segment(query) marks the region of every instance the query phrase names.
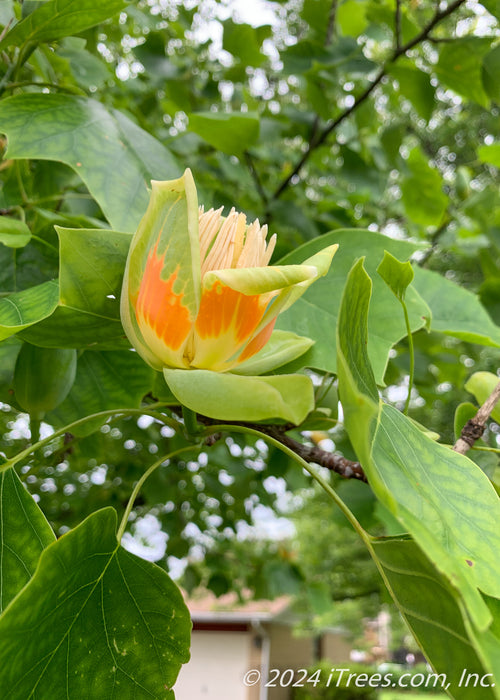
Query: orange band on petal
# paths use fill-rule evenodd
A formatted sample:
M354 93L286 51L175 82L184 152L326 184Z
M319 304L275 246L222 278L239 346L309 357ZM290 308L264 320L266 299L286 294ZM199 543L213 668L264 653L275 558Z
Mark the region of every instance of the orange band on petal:
M245 348L238 359L238 364L253 356L263 348L269 340L275 325L277 319L275 318L260 331Z
M147 324L154 332L169 348L175 351L179 349L191 330L192 325L188 308L182 304L183 294L175 294L173 289L178 273L178 267L167 280L160 278L164 262L162 257L157 256L157 247L155 246L148 257L135 308L139 327L143 323Z
M238 345L251 336L260 322L268 303L264 303L262 295L245 295L230 288L217 281L212 288L203 292L195 327L200 339L215 338L224 334L231 328L234 330L235 340Z

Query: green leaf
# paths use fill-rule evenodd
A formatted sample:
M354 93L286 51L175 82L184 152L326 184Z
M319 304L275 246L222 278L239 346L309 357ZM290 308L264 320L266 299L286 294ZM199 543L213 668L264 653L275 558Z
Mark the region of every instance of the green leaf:
M476 295L461 287L437 273L420 267L414 267L415 275L413 285L428 305L432 313L431 329L471 342L489 346L500 346L500 328L491 319Z
M479 405L482 405L488 398L494 390L500 381L500 377L490 372L480 371L473 374L465 384L465 389L475 397ZM500 406L497 402L497 404L491 413L491 417L497 422L500 423Z
M457 39L452 42L443 44L440 50L439 59L435 69L438 78L445 85L460 95L469 99L486 108L489 108L490 100L483 87L482 74L483 56L490 50L492 42L491 38L468 37Z
M389 69L389 74L398 81L400 93L410 101L419 115L428 122L436 106L435 95L435 90L430 81L430 76L426 73L417 69L411 61L401 64L401 62L390 64Z
M0 43L0 47L13 46L21 46L29 42L53 41L65 36L79 33L96 25L114 15L125 7L127 3L123 0L108 0L104 3L93 0L49 0L35 10L12 28Z
M386 250L401 260L406 260L419 247L412 243L392 239L370 231L345 229L328 233L300 247L280 261L279 264L297 264L327 245L338 243L339 247L327 276L317 280L293 306L278 317L276 328L297 333L315 341L314 346L296 362L284 369L293 371L298 367L306 366L329 372L336 373L336 326L342 292L349 272L355 260L362 254L366 256L366 269L373 278L373 302L370 307L368 352L377 382L382 383L391 347L406 336L406 328L399 302L376 272ZM407 290L406 301L413 331L425 326L429 315L429 308L411 286Z
M4 610L9 603L30 579L34 573L41 553L48 545L55 541L55 536L49 524L41 511L18 477L13 468L0 472L0 612Z
M377 497L389 507L388 495L398 503L393 512L438 569L460 589L471 615L480 629L489 624L489 617L477 589L493 596L500 596L500 562L496 555L500 542L496 525L500 517L500 501L490 481L478 466L467 458L429 439L404 416L391 406L383 406L373 441L371 465L363 464L370 481L373 469L377 475L377 484L382 482L386 485L382 491L375 488Z
M485 163L488 163L500 169L500 143L492 143L494 144L484 145L479 147L477 151L480 160Z
M59 289L57 282L50 281L23 291L0 298L0 341L50 316L58 305Z
M255 355L244 362L233 370L233 374L244 375L260 375L274 370L274 369L294 360L302 355L313 345L313 341L290 332L275 330L272 334L270 339L262 349Z
M240 155L257 141L259 136L259 120L257 115L253 113L229 113L199 112L189 114L189 124L190 130L199 135L214 148L230 155Z
M344 292L338 327L339 392L345 415L345 424L350 438L376 496L398 519L433 563L461 593L471 616L481 630L487 627L492 619L477 589L491 596L500 596L500 562L496 556L500 541L495 523L500 517L500 502L492 485L481 469L467 458L431 440L410 420L394 408L375 401L368 357L365 350L370 281L359 262L351 272ZM356 313L350 313L353 295Z
M498 101L500 98L500 80L499 76L500 68L500 47L496 46L484 56L482 73L483 83L488 96L493 100Z
M8 404L13 402L13 378L16 361L22 344L20 340L15 336L11 337L0 342L0 401Z
M107 64L102 60L85 49L86 40L78 37L70 37L64 41L57 51L57 55L62 57L69 62L70 68L76 82L85 89L100 87L104 86L105 82L110 76L110 71Z
M126 258L132 235L101 229L71 229L56 227L60 243L60 284L59 303L51 316L31 327L23 336L28 342L45 347L66 347L110 349L128 346L120 320L120 297Z
M357 0L347 0L339 5L337 12L337 20L344 36L352 36L357 38L365 29L368 23L366 16L367 4L369 3Z
M91 414L116 408L139 407L142 399L151 389L153 384L153 372L136 353L127 350L106 352L86 351L79 357L75 382L69 395L59 407L47 415L47 421L56 426L62 426ZM84 435L96 429L92 422L89 426L85 425L75 432L79 435Z
M412 266L410 262L403 263L385 250L384 258L377 269L377 271L399 300L403 301L405 296L406 290L413 280L414 274Z
M5 216L0 216L0 243L12 248L21 248L27 245L31 239L31 232L28 226L22 221Z
M95 100L67 95L38 93L17 95L6 99L0 104L0 121L8 139L7 157L15 159L23 158L61 161L74 169L80 176L113 228L120 231L134 232L147 206L149 197L147 189L151 179L166 180L178 174L178 168L172 156L163 145L115 109L107 111L105 106ZM110 165L114 172L110 176Z
M60 243L60 304L108 320L120 320L120 295L126 259L131 240L131 235L109 230L69 229L56 226Z
M246 24L235 23L230 18L223 23L223 49L229 52L245 66L259 66L265 60L265 56L261 52L261 45L263 40L271 35L271 27L267 26L260 26L256 28Z
M35 575L0 618L0 687L5 698L39 697L62 700L90 697L112 698L118 686L121 698L151 697L160 700L174 700L172 689L181 666L189 657L190 619L180 592L162 569L127 552L116 542L116 512L107 507L93 514L80 525L49 546L42 554Z
M205 370L183 370L163 369L165 379L169 387L180 403L201 414L215 419L233 421L256 421L274 419L282 419L299 425L314 407L314 399L312 382L308 377L301 375L287 375L256 377L239 376L227 373L218 373Z
M448 686L448 693L457 700L477 700L478 690L472 682L468 685L460 681L464 668L469 673L477 673L481 678L495 669L485 659L485 646L477 632L471 629L463 602L443 575L436 570L413 541L407 536L385 538L371 538L371 544L378 564L382 570L390 592L410 629L437 673L446 675L443 686L437 681L436 689ZM499 697L498 692L494 687L485 687L480 690L481 700L493 700ZM490 676L486 681L493 682Z
M362 464L370 463L371 444L379 411L379 400L377 388L367 351L368 328L367 323L372 287L372 282L363 265L363 259L359 259L353 266L348 276L342 295L337 326L337 358L340 399L344 413L344 422L351 441ZM375 482L379 478L375 472L371 486L376 493ZM382 482L378 488L383 489ZM355 308L355 313L350 310Z
M414 148L411 152L406 162L411 175L404 178L401 185L403 203L407 215L413 222L425 226L436 226L440 224L448 204L448 198L443 192L443 180L439 172L434 168L430 166L427 160L418 148Z

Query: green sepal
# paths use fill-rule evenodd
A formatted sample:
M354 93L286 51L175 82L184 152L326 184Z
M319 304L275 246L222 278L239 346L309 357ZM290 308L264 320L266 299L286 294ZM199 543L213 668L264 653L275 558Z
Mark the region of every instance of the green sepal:
M286 331L274 330L270 339L262 349L255 355L233 369L232 372L239 375L259 375L264 374L284 365L296 359L305 353L315 343L311 339Z
M239 376L228 373L220 373L204 370L165 369L163 373L167 384L180 403L198 413L217 420L240 421L252 422L274 419L280 419L299 425L314 407L314 392L311 380L304 375L297 374L261 377L255 376Z
M136 297L139 291L149 252L156 247L158 256L163 256L168 251L162 272L162 278L166 279L177 272L176 287L183 291L183 304L187 307L192 321L196 318L199 308L201 292L201 270L198 225L198 205L196 187L190 170L188 168L180 179L161 182L153 181L150 201L146 212L132 240L127 259L122 289L120 310L123 327L131 343L147 363L155 369L161 370L163 364L148 347L144 340L132 306L132 299Z

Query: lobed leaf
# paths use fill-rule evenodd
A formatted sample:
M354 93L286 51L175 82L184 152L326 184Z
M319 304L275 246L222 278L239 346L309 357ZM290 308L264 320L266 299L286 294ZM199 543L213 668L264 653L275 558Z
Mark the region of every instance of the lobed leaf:
M0 473L0 613L10 602L33 576L41 554L48 545L55 541L55 535L42 512L22 483L12 467Z
M0 616L0 685L4 700L35 697L57 700L81 700L85 698L112 698L118 690L121 699L152 698L156 700L174 700L172 688L182 664L189 659L190 620L181 593L162 569L127 552L116 542L116 512L108 507L93 514L77 527L45 549L33 578Z

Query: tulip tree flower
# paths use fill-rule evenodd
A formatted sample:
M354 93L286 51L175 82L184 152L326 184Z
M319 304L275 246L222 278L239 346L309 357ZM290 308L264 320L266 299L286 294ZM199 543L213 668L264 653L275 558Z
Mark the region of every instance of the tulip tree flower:
M130 246L125 272L121 302L122 323L132 345L149 365L163 372L172 391L184 405L195 403L194 409L207 415L221 410L203 404L203 382L213 398L215 386L238 384L237 393L243 391L241 382L251 378L234 376L267 372L300 356L311 346L313 341L284 331L273 331L277 315L299 298L314 281L327 273L337 246L329 246L300 265L268 266L275 245L275 236L266 242L267 227L260 227L258 220L247 226L246 216L232 210L227 217L222 216L222 209L205 211L198 207L196 188L189 169L180 179L163 182L153 181L150 203ZM184 401L186 392L178 387L179 383L192 389L193 396ZM265 384L289 375L259 378Z

